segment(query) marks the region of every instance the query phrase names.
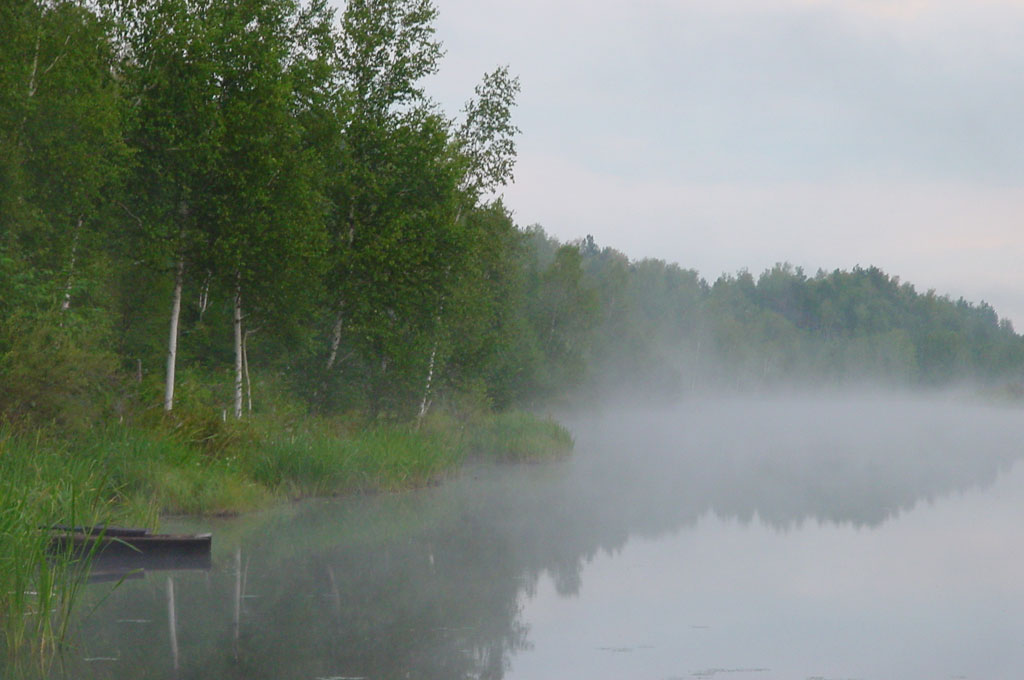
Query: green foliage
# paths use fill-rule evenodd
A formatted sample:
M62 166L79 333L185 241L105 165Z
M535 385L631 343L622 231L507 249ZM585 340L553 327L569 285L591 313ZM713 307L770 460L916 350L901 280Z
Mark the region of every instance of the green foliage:
M467 446L470 451L482 457L517 462L534 462L567 456L573 449L573 440L568 431L554 420L519 411L489 415L471 427Z
M361 119L371 121L391 115L396 108L422 101L424 97L421 80L436 72L442 53L441 44L434 39L433 23L438 13L431 0L352 0L347 3L342 17L339 56L343 82Z
M447 349L445 371L437 387L448 386L456 399L460 393L482 391L492 407L503 408L526 396L532 385L538 353L532 345L533 337L525 315L525 292L528 255L523 234L516 227L504 205L500 201L469 213L465 218L470 250L465 266L453 276L454 285L440 319L439 330L444 332L443 348Z
M719 385L773 385L785 382L875 383L936 386L964 380L1017 382L1024 374L1024 344L1007 322L999 320L992 307L915 291L913 287L875 268L817 273L813 278L788 265L777 265L756 278L746 271L721 277L709 286L694 273L655 259L634 263L609 248L600 249L589 239L580 244L585 275L580 285L594 291L598 299L598 324L582 331L587 383L621 387L636 384L655 392L677 392ZM545 262L557 252L557 245L534 239L536 262Z
M111 73L113 54L104 24L86 6L70 1L47 3L18 0L5 4L0 49L0 146L5 160L0 161L2 222L0 270L26 267L14 281L31 281L32 292L15 286L16 300L54 305L59 297L77 302L81 293L89 291L96 281L81 276L102 250L111 228L107 220L111 199L120 187L128 152L120 134L120 91Z
M563 399L570 390L632 382L663 393L720 383L749 386L792 380L883 381L940 386L959 379L1017 380L1024 360L1020 337L989 307L918 291L875 268L807 274L787 265L706 282L697 273L659 260L636 261L591 239L562 244L536 227L520 230L496 194L513 175L517 129L511 118L520 83L502 66L485 75L458 120L447 118L424 87L441 66L442 47L434 34L438 10L430 0L352 1L335 17L324 0L260 0L239 4L194 0L112 0L101 2L15 0L0 7L0 288L0 412L7 420L76 430L112 417L150 428L215 458L261 435L224 421L240 383L251 419L277 424L276 405L301 404L290 415L357 413L377 423L422 423L432 408L457 412L474 400L499 410ZM181 268L177 414L160 418L157 382L165 378L170 306ZM231 342L236 301L244 358Z
M454 195L457 179L453 165L447 161L447 138L442 120L431 114L405 116L368 149L386 165L371 183L379 193L369 197L364 189L352 185L336 198L349 230L334 253L336 285L332 286L345 320L345 348L359 355L359 366L374 412L402 412L412 402L426 371L438 317L458 271L465 265L468 237L462 225L455 221Z
M82 430L117 410L120 387L116 358L103 344L105 339L98 324L85 322L74 328L60 324L74 320L63 315L35 319L10 319L0 335L0 419L34 425L55 425L64 429Z
M543 265L540 258L531 263L527 292L528 315L536 342L543 356L543 370L538 370L536 388L541 394L554 395L580 384L586 373L590 334L598 322L601 309L596 290L588 285L584 278L583 256L578 246L569 244L562 245L554 244L555 248L551 262ZM533 240L547 247L543 233L534 233Z
M455 136L456 144L466 167L461 188L474 198L490 193L512 181L516 154L515 137L520 131L512 122L511 115L520 87L518 79L511 76L507 67L501 67L485 75L481 84L476 87L474 99L469 101L464 108L464 120Z

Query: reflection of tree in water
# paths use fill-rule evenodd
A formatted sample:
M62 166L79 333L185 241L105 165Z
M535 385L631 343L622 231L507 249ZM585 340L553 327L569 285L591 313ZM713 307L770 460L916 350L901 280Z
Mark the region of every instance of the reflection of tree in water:
M1015 411L941 401L864 399L698 401L656 413L616 411L573 421L578 451L556 476L529 475L509 489L509 475L497 478L487 496L494 529L519 547L526 574L549 573L560 594L571 594L579 588L581 567L598 551L616 552L633 536L657 537L693 525L708 514L747 523L756 520L780 532L795 529L809 521L873 528L920 504L959 491L988 486L1020 458L1024 424Z
M239 639L235 644L232 621L236 577L232 559L219 559L214 573L177 576L177 614L181 665L176 674L171 666L161 578L116 590L93 622L82 656L120 657L121 661L107 665L117 672L106 676L101 666L69 660L67 677L203 678L417 678L443 680L455 678L497 679L504 676L511 654L527 647L527 628L519 621L521 580L510 545L478 517L432 492L403 496L385 496L327 504L311 504L288 517L266 523L259 534L243 548L245 571ZM148 624L125 626L124 621L144 621Z
M529 646L519 607L546 573L559 593L570 597L586 586L583 568L598 552L620 551L630 536L656 537L694 524L709 513L788 531L807 521L874 527L925 500L991 482L1017 459L1022 430L1012 413L963 406L821 401L810 403L702 403L660 414L625 414L576 422L577 454L566 463L515 468L480 467L437 490L303 505L264 520L241 544L248 564L236 659L233 653L232 600L236 579L232 569L182 578L177 589L181 678L502 678L514 653ZM140 587L118 590L96 621L89 652L100 657L115 648L123 656L116 673L104 676L95 665L71 668L75 677L173 677L167 646L162 580L151 578ZM157 623L132 627L116 621L145 618Z
M670 413L643 413L596 420L580 431L581 446L597 452L590 460L578 462L584 473L578 476L615 506L612 515L630 514L629 533L661 533L695 521L705 512L749 522L756 516L770 527L785 531L807 520L873 527L926 500L971 487L988 485L1021 456L1018 444L1024 429L1012 411L945 402L862 400L719 401L695 403ZM615 451L630 451L627 465Z
M256 583L264 582L283 591L269 599L265 595L250 605L250 616L275 624L248 626L244 647L258 651L262 672L267 677L355 676L372 678L405 677L433 678L501 677L509 654L525 645L526 630L518 622L517 578L505 547L472 523L461 523L460 531L453 533L440 526L393 540L357 547L340 545L311 557L290 584L272 573L252 575ZM315 622L310 619L310 606L294 606L306 588L317 589L319 582L333 591L320 595L324 602L310 602L322 610ZM281 663L273 673L267 673L265 657L269 654ZM302 631L301 635L280 635L281 630ZM296 672L303 662L310 665L307 673ZM301 644L302 656L295 655L295 643ZM237 677L258 677L247 670Z

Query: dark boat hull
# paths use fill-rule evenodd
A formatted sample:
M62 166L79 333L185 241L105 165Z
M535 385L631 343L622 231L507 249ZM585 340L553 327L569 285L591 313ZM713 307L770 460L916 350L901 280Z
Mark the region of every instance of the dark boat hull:
M54 535L51 541L51 549L57 553L69 552L80 557L91 557L92 568L196 569L209 569L211 565L212 534L194 534L173 535L169 534L113 535L70 532Z

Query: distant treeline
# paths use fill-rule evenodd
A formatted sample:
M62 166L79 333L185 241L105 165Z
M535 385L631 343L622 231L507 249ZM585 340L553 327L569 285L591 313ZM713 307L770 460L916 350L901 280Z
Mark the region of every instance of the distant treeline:
M941 386L964 380L1017 386L1024 368L1024 339L986 303L976 304L939 295L933 290L918 294L914 286L873 267L806 274L800 269L781 263L756 277L745 271L707 283L696 272L657 260L632 261L612 248L598 248L590 237L573 246L581 251L581 285L592 298L593 314L584 362L598 370L591 378L618 384L629 381L676 391L717 384L737 386L786 382L865 383L918 386Z
M213 409L223 418L271 408L415 419L440 406L454 410L498 409L556 398L576 388L631 381L666 390L683 390L721 381L744 384L790 378L879 379L935 385L963 378L1016 379L1024 354L1020 339L989 307L918 292L874 268L808 276L788 267L705 282L694 272L656 260L633 261L587 240L562 245L536 228L520 230L496 194L512 178L517 130L511 120L519 83L504 67L485 75L459 116L451 119L426 95L422 82L438 69L443 50L433 35L437 12L429 0L350 0L337 16L323 0L7 0L0 4L0 419L76 425L163 409Z

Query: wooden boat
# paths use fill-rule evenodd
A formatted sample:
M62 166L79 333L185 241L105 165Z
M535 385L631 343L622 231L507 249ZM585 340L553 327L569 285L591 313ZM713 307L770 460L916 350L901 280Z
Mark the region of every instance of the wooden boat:
M73 555L91 558L94 567L102 566L108 568L113 565L152 569L209 569L211 564L212 534L155 534L146 529L111 527L75 527L57 526L52 528L50 550L56 553L70 551Z

